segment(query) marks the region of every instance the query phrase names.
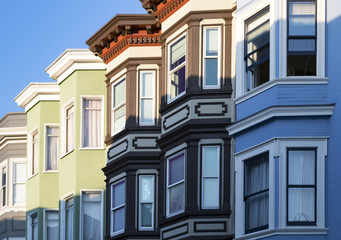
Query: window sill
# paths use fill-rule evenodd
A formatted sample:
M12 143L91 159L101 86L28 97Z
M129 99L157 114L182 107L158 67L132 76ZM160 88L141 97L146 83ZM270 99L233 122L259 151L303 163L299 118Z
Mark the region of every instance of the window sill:
M165 217L167 218L170 218L174 216L178 215L185 212L183 211L185 210L182 210L175 212L171 214L169 214Z
M272 80L269 81L253 89L248 92L243 93L242 95L235 98L234 100L235 104L239 104L273 87L277 85L301 85L308 84L306 85L321 84L328 84L328 78L324 78L313 76L302 77L298 76L297 77L291 76L289 77L283 78L279 78Z
M299 226L297 227L290 227L275 229L269 229L243 235L238 237L236 235L235 240L243 240L245 239L250 240L264 238L277 235L324 235L328 233L328 228L318 228L313 226L305 227Z
M124 233L124 230L121 230L110 234L111 237L117 236L118 235Z
M105 150L105 148L103 147L85 147L77 149L82 151L86 150Z
M72 149L72 150L64 154L59 158L62 159L73 152L74 152L74 149Z
M27 180L28 180L36 176L37 174L38 176L38 172L28 177Z
M46 170L41 173L59 173L59 170Z

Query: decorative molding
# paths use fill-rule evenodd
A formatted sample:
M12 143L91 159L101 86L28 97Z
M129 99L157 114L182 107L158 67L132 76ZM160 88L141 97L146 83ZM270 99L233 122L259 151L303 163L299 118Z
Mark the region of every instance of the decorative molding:
M156 142L158 139L158 137L140 137L136 136L132 141L132 146L136 149L159 149ZM150 141L150 144L139 144L139 140L145 140ZM151 145L152 144L154 145Z
M167 129L171 128L181 122L185 120L189 117L190 113L190 107L187 105L185 105L185 106L170 114L164 118L163 123L163 129L165 130L169 130ZM173 122L171 120L173 117L174 119L178 116L181 117L177 120ZM187 111L184 115L186 116L181 116L181 113ZM167 122L169 121L171 122L168 126Z
M198 116L224 116L228 111L228 107L225 102L201 102L196 105L195 106L195 114ZM216 112L214 106L219 107L221 107L221 111L220 112Z
M224 221L209 221L211 222L205 221L207 222L194 222L194 232L200 233L219 232L226 232L227 230L226 222ZM222 225L221 229L220 227L219 229L219 225ZM202 226L200 228L200 225L204 225ZM205 227L205 226L209 226L210 227Z
M246 118L241 120L226 128L230 135L236 134L253 126L274 117L288 117L311 116L329 116L333 115L334 105L321 105L313 106L276 106L270 107L259 112Z
M166 231L162 231L162 239L166 240L168 239L172 239L185 234L189 233L189 228L188 223L186 223L181 225L165 230ZM175 231L176 234L174 235L172 235L172 231Z
M163 22L180 8L188 2L191 0L170 0L165 3L166 4L160 3L157 7L158 9L154 14L159 22L161 23Z
M126 139L109 148L107 153L107 157L109 161L116 156L117 156L127 151L128 149L128 139Z

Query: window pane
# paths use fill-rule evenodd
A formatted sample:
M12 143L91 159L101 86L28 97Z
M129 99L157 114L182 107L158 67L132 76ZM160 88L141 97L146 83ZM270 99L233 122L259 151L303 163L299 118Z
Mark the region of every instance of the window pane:
M288 42L288 51L307 51L314 52L315 50L315 39L289 39Z
M219 182L218 178L204 178L203 183L203 190L204 194L203 195L203 206L208 207L218 207L219 205Z
M287 58L287 75L290 76L315 76L316 74L316 55L288 55Z
M126 106L124 105L117 109L116 109L114 113L115 113L114 128L115 132L117 132L125 128L125 120Z
M2 186L5 186L6 184L7 179L6 178L6 171L7 173L6 168L5 166L3 169L2 167Z
M171 62L170 66L170 70L171 70L178 66L185 61L185 57L186 37L184 36L173 44L171 45L170 50L170 60Z
M116 209L114 212L114 232L116 232L124 229L125 221L125 207L123 207Z
M169 170L168 175L169 173L168 180L168 185L171 185L182 180L184 180L184 153L181 153L181 154L175 157L169 159Z
M312 36L315 35L315 18L316 12L315 1L296 1L294 2L289 2L289 34L290 36L299 35L308 35Z
M205 59L205 85L210 86L214 86L218 85L218 59L216 58L209 58Z
M126 84L125 80L124 80L119 83L115 85L114 86L114 101L113 106L116 107L120 104L124 102L125 102L126 98Z
M245 166L246 182L246 186L245 190L247 195L253 194L263 190L268 189L269 185L269 166L268 162L267 155L265 155L257 159L247 161L246 165Z
M141 226L144 227L152 227L152 206L154 205L145 203L140 205L141 207Z
M152 123L153 121L153 111L154 107L153 104L153 99L142 99L141 102L141 119L143 123Z
M82 194L83 204L83 239L85 240L100 239L101 237L101 212L102 214L101 205L101 194L99 193L84 193Z
M206 29L206 55L209 56L218 56L218 47L219 49L218 42L219 44L218 33L219 33L218 29Z
M169 203L170 204L169 208L169 212L170 214L178 211L184 210L185 202L185 187L184 183L182 183L170 188L169 191L170 198Z
M315 189L313 188L289 188L288 191L288 221L301 222L310 222L315 221Z
M248 32L246 37L247 39L247 52L248 54L264 46L269 44L269 38L270 24L271 23L267 22L265 23L264 23L257 28L252 31L253 32Z
M47 240L58 240L59 228L59 213L54 211L47 211L46 214L46 228Z
M32 223L32 240L38 240L38 218L36 214L35 217L34 215L31 219Z
M154 180L153 176L140 176L140 201L143 202L153 202L154 200Z
M66 239L68 240L72 240L73 238L73 199L71 199L66 201Z
M248 198L245 203L246 219L246 230L249 230L268 225L269 207L269 197L268 192L265 192Z
M59 146L58 148L59 140L59 128L57 127L47 127L46 130L47 134L46 153L46 170L57 170L58 168L58 158Z
M141 97L153 97L153 87L154 77L153 79L154 74L150 72L143 72L142 75L141 93Z
M102 125L101 113L102 101L100 100L88 99L84 99L83 120L83 147L97 147L101 146L101 123Z
M183 66L183 67L171 74L171 91L170 95L171 99L172 99L178 95L185 91L185 66Z
M207 146L203 147L203 176L206 177L218 177L219 171L218 161L219 155L218 157L219 151L219 147L213 146L215 147L210 147Z
M14 184L13 187L13 202L14 204L21 203L26 203L26 185L24 184Z
M289 151L289 184L300 184L298 185L310 184L314 185L315 183L315 151L303 151L305 150L300 151L294 150L296 151Z
M112 195L113 193L112 200L112 207L114 208L119 206L125 204L125 181L122 181L118 183L113 185L112 188Z

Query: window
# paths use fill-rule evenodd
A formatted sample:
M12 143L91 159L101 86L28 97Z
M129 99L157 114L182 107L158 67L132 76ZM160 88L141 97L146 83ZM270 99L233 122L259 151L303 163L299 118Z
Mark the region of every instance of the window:
M59 149L58 144L59 146L59 127L46 126L46 160L45 167L47 171L52 170L58 170L58 160L59 156L58 155Z
M185 79L186 75L186 36L182 36L172 44L169 47L169 66L168 70L169 94L169 101L170 101L179 96L185 93L186 83Z
M14 167L13 188L13 203L14 205L19 204L25 204L26 202L26 164L24 163L14 163Z
M46 240L58 240L59 232L58 234L59 228L59 212L54 210L46 210L45 213L45 232Z
M316 149L290 149L289 147L287 155L287 203L287 225L315 225L316 221L316 173Z
M203 67L203 88L207 89L214 88L220 88L220 58L221 52L220 54L221 44L220 27L210 27L206 26L208 27L204 27L203 38Z
M113 85L113 98L112 119L112 134L113 136L116 132L117 133L125 128L126 116L126 107L125 103L126 99L126 83L125 79L124 79Z
M153 71L141 71L140 76L140 125L154 125L155 111L154 97L155 93L154 94L155 84L155 72Z
M316 75L316 28L317 30L316 21L316 0L288 0L288 21L287 25L288 29L287 49L287 76L297 76Z
M111 195L112 193L111 200L111 235L115 235L124 232L125 224L125 181L124 179L112 184L111 189Z
M7 169L8 168L4 167L2 169L2 178L1 187L1 191L2 199L1 197L2 203L2 207L6 206L6 202L7 196L6 192L7 180Z
M139 230L154 230L154 214L155 204L154 206L155 198L155 179L154 175L139 175Z
M65 147L65 153L67 153L73 150L74 148L74 108L73 102L72 104L68 106L65 110L65 134L66 138Z
M270 47L269 39L270 35L269 8L266 8L250 18L246 20L245 25L245 50L246 78L246 90L248 91L261 85L268 81L269 81L269 45Z
M211 208L215 209L219 208L220 200L219 202L220 196L219 189L220 183L219 185L220 159L220 146L203 146L202 149L202 196L201 205L203 209L207 209Z
M102 229L102 193L100 192L82 192L82 205L81 214L82 230L81 232L83 240L101 239Z
M264 154L260 155L246 161L245 162L245 173L244 190L245 212L245 232L247 233L254 232L260 230L267 229L269 222L269 153Z
M32 144L31 147L31 175L36 175L34 174L38 173L38 133L37 131L32 134L31 139Z
M74 207L74 200L75 199L71 198L67 200L66 199L65 208L65 225L66 229L65 234L65 239L68 240L72 240L73 238L73 225Z
M38 215L36 212L32 214L29 217L29 228L28 235L29 239L34 240L38 240Z
M168 216L177 214L184 211L185 207L185 152L183 151L167 159L167 214Z
M97 148L102 146L102 99L84 98L83 99L83 118L82 125L83 123L82 142L82 147L85 148Z

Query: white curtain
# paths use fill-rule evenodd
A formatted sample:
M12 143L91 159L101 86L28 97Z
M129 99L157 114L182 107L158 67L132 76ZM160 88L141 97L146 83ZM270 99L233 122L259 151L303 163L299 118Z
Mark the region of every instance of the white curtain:
M269 165L267 159L260 159L253 162L248 163L246 169L247 178L246 183L246 195L255 194L247 199L246 202L247 222L247 230L256 228L264 226L268 224L269 197L268 193L269 181ZM259 193L261 191L265 192Z
M101 138L101 110L102 102L101 100L89 99L84 99L83 105L84 109L83 114L84 114L83 129L83 147L100 147L102 139Z
M302 186L309 185L315 185L315 151L308 150L304 150L300 151L295 150L293 151L289 151L289 171L288 175L289 179L288 198L288 220L297 222L311 221L315 220L315 187ZM290 187L290 185L296 185L296 187Z
M82 196L83 215L82 213L83 220L82 218L83 224L83 240L100 240L101 238L101 231L102 233L101 224L101 220L102 212L101 205L102 197L101 193L83 193Z
M47 170L57 170L58 168L58 154L59 146L58 148L59 140L59 128L57 127L47 127L47 148L46 146L47 163L46 161L47 167L46 165Z

